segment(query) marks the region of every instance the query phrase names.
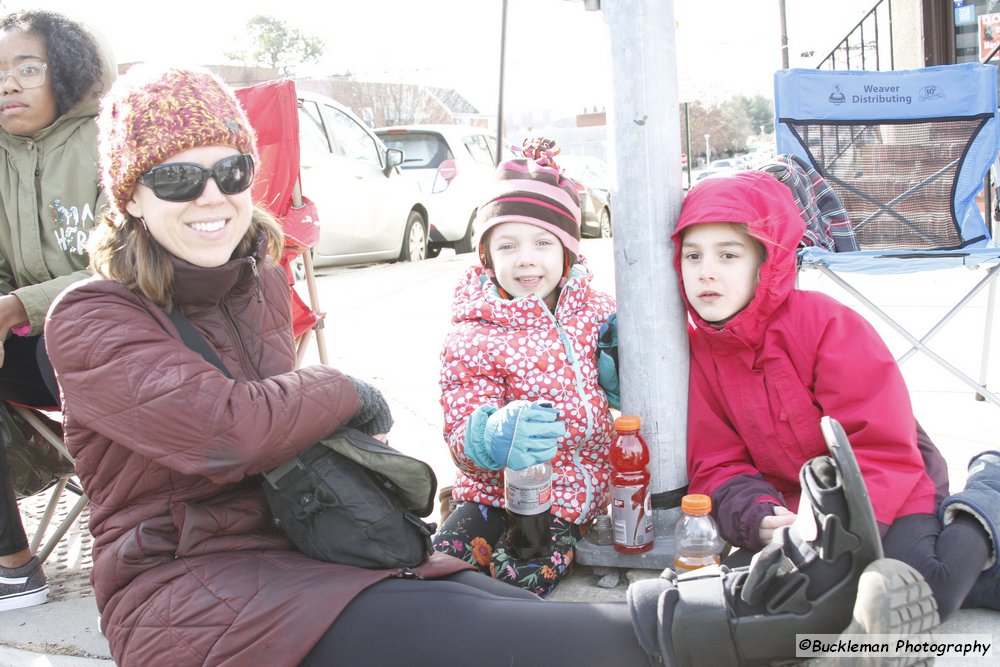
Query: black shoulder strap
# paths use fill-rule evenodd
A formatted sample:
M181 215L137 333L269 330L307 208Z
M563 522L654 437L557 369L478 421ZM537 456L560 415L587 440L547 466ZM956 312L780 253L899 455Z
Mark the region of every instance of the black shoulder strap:
M234 380L233 376L204 338L195 328L187 317L182 314L179 309L174 308L168 315L177 328L185 345L197 352L208 362L220 370L227 377Z

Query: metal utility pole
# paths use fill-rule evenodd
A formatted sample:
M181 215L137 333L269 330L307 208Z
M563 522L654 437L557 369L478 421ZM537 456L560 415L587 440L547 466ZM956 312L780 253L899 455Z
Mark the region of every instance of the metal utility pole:
M780 21L781 45L782 69L789 69L788 42L786 20L786 11L785 0L779 0L779 13Z
M508 0L502 0L501 21L500 53L498 101L496 141L497 152L494 157L495 161L495 167L499 165L503 152L504 108L505 58L506 43L507 13Z
M680 116L673 3L660 0L611 0L601 3L610 38L613 87L613 101L610 109L611 149L616 170L614 254L619 331L623 413L641 416L642 432L651 449L652 492L657 493L678 488L686 483L686 424L689 356L686 329L686 312L680 295L679 280L673 266L673 247L670 240L682 203ZM678 513L656 512L657 544L672 549L672 529Z

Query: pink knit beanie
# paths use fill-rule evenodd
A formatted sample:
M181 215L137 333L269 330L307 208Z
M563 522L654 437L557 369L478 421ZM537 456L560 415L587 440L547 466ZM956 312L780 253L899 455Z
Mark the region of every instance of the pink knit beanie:
M485 246L490 228L505 222L519 222L538 226L554 234L561 242L573 262L579 254L581 215L578 190L573 182L566 178L552 160L551 151L533 151L529 145L523 152L527 157L510 160L499 165L496 172L496 180L488 200L477 211L477 225L481 232L480 255L484 265L488 262Z
M164 68L136 65L117 80L103 101L98 121L101 179L113 207L122 216L141 175L176 154L195 147L219 145L232 147L257 159L255 133L231 88L212 72L198 69Z

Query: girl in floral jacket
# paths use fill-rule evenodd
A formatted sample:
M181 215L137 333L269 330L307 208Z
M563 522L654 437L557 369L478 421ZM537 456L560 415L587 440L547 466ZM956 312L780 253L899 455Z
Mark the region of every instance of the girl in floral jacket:
M575 185L560 174L548 151L539 151L538 159L521 158L500 165L493 197L480 208L478 223L483 231L479 251L482 266L470 269L457 288L453 306L453 327L443 346L441 380L445 435L458 470L452 498L459 503L435 537L435 548L463 559L496 578L544 595L551 591L571 564L581 525L597 516L608 505L609 473L608 453L614 426L606 395L599 385L596 355L600 327L616 309L612 297L590 288L592 278L579 251L580 210ZM554 470L551 518L552 555L526 561L514 557L507 546L503 467L521 469L550 459Z

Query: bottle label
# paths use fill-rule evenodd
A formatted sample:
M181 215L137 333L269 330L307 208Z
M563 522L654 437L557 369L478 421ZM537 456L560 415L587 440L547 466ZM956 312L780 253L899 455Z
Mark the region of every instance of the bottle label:
M538 481L529 480L517 481L506 480L506 507L509 511L525 515L537 514L543 512L548 511L552 504L552 488L551 477Z
M612 517L615 543L627 547L637 547L653 542L654 538L654 530L650 496L648 484L639 485L612 485Z

